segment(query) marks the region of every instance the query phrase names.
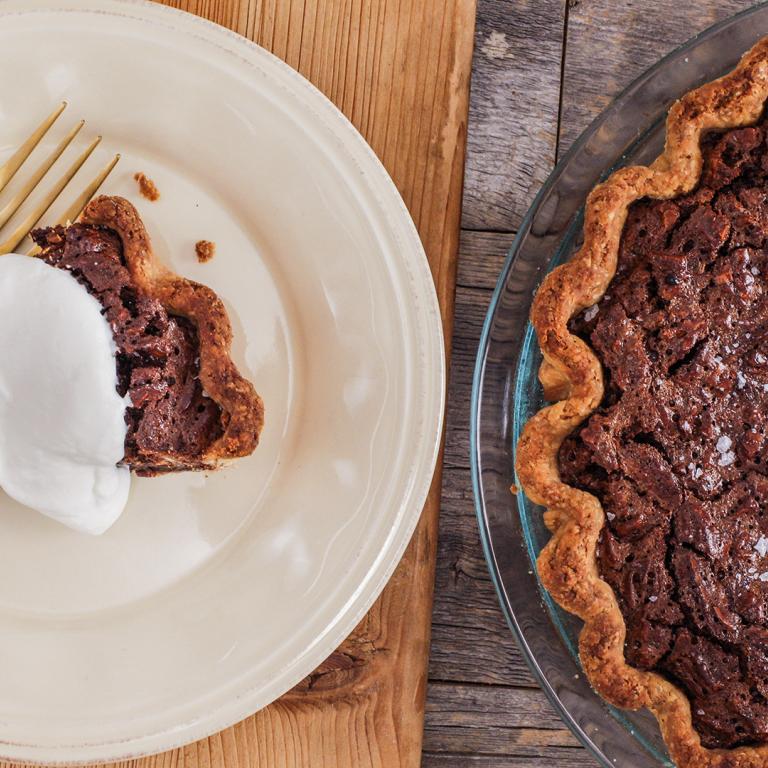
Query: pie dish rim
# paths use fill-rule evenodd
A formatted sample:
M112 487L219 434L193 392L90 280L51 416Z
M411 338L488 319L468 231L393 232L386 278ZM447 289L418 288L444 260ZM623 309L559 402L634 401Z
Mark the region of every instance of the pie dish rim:
M628 709L649 708L655 715L672 758L682 768L693 766L717 766L733 768L764 768L768 763L768 745L707 749L692 726L689 699L677 686L655 672L645 672L629 666L624 659L625 624L612 588L599 577L595 545L606 518L596 497L560 482L556 457L563 439L598 407L603 393L601 364L587 344L567 331L569 319L601 298L615 273L619 244L630 203L641 198L673 199L694 189L703 169L700 142L703 133L753 125L762 114L768 94L768 38L763 38L744 55L734 71L685 94L669 109L664 152L650 165L621 168L591 191L585 207L583 245L570 261L547 274L534 300L530 316L544 360L539 373L547 401L556 401L536 413L524 427L517 448L516 470L522 488L532 501L545 507L544 520L553 535L538 557L538 570L542 583L560 605L586 622L579 638L579 653L585 673L598 693L611 704Z

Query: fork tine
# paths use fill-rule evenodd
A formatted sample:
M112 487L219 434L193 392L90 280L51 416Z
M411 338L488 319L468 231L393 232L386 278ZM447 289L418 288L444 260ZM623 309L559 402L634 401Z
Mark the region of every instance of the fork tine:
M0 229L4 226L37 186L40 181L77 135L86 121L80 121L61 141L53 151L40 165L35 171L30 179L24 185L8 202L0 213Z
M120 159L121 155L117 154L99 173L86 188L58 219L55 226L64 226L77 220L84 209L99 189L110 174ZM35 245L27 254L29 256L37 256L42 250L39 246Z
M0 246L0 255L11 253L30 232L43 215L58 197L62 191L99 144L102 137L98 136L86 149L62 176L38 205L21 223Z
M112 171L122 156L118 153L99 173L91 182L81 194L56 222L56 225L64 226L77 220L84 209L99 189L103 183Z
M67 106L67 102L62 102L37 128L34 132L4 164L0 168L0 192L4 189L30 154L45 135Z

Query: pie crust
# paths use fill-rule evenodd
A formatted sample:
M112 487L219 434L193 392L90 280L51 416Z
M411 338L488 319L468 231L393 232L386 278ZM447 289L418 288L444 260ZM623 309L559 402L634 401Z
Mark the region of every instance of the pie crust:
M221 408L224 431L207 449L203 455L195 458L195 467L186 467L189 458L168 453L152 456L153 463L164 471L195 469L212 469L227 460L251 454L257 445L264 419L263 403L252 384L240 374L230 355L232 332L225 306L213 290L175 274L160 261L153 252L149 236L135 207L124 198L102 196L91 201L85 209L80 220L85 224L101 226L115 231L122 241L125 263L138 290L156 299L172 314L188 318L197 328L199 343L199 377L205 392Z
M701 137L707 132L749 126L761 118L768 95L768 37L749 50L731 73L686 94L668 111L665 151L649 166L621 168L591 192L586 202L583 246L568 263L558 267L545 278L533 303L531 318L544 358L539 374L546 399L555 403L541 410L526 424L517 447L516 468L521 485L530 499L546 508L544 519L553 536L539 555L538 570L543 584L561 606L585 621L579 640L580 659L588 679L601 696L616 706L629 709L649 708L657 718L671 757L680 768L768 768L768 744L727 749L706 749L692 724L689 700L679 688L657 673L638 670L626 664L624 653L625 623L612 588L599 576L596 547L605 519L601 505L595 496L562 483L558 470L558 451L564 439L600 405L603 395L603 378L600 361L586 343L568 331L569 319L601 299L614 275L621 237L630 204L641 198L671 199L692 191L702 172Z

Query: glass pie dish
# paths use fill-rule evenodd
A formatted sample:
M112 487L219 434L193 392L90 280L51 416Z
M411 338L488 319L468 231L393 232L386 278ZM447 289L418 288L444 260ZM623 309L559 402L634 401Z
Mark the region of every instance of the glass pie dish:
M671 54L635 81L584 133L551 174L522 223L500 277L481 336L472 395L471 448L472 474L481 536L489 568L504 611L528 663L563 720L603 765L644 767L671 765L654 719L646 712L623 712L608 706L591 688L581 672L576 650L580 621L560 609L542 588L536 576L535 559L550 536L542 520L542 511L521 492L513 496L515 448L522 425L545 404L537 376L541 357L528 318L532 297L544 274L571 256L580 244L583 204L592 186L620 166L650 163L663 149L665 112L677 97L733 68L740 56L768 31L768 6L759 6L711 28Z

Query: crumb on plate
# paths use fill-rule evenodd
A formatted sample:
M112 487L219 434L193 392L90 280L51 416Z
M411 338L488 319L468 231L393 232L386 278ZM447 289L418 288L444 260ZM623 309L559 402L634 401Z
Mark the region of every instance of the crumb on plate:
M215 243L207 240L199 240L195 246L195 250L199 263L205 263L209 261L214 257L216 249Z
M139 172L134 174L134 178L138 183L140 192L143 197L153 202L158 200L160 196L160 193L152 179L151 179L143 173Z

